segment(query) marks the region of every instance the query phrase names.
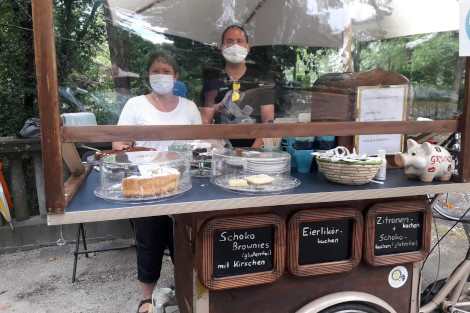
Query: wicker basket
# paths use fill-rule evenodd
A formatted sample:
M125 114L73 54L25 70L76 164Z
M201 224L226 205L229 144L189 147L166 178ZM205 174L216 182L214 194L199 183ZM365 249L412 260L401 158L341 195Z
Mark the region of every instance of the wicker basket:
M373 179L381 165L383 161L377 162L359 162L353 163L341 161L336 162L332 162L328 159L320 159L316 156L316 160L319 168L327 179L333 182L349 185L360 185L368 183L372 179Z

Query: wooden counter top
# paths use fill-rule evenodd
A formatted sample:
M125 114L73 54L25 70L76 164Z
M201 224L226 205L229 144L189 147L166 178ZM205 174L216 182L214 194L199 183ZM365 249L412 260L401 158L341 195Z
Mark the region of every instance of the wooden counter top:
M285 193L266 195L255 195L230 192L212 184L208 178L192 178L192 189L176 197L156 202L135 204L109 202L94 195L94 190L99 186L99 174L93 169L68 205L65 214L51 214L47 215L48 225L57 225L131 218L160 215L236 209L253 207L272 206L312 203L319 203L343 201L386 198L394 198L418 195L452 192L466 191L470 190L470 183L439 182L423 183L417 180L408 179L401 170L387 170L387 179L384 184L370 183L358 186L350 186L338 184L327 181L321 173L298 174L293 171L292 176L301 180L301 185Z

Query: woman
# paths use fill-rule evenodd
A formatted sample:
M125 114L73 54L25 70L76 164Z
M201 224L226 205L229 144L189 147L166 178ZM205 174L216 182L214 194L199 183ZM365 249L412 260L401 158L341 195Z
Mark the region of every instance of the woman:
M158 51L150 55L147 66L147 70L152 91L148 94L132 98L127 102L122 111L117 125L171 125L202 124L201 116L195 103L187 99L173 95L173 87L179 75L179 66L171 55L163 51ZM168 146L172 144L172 141L135 141L133 146L151 147L160 151L167 150ZM129 141L127 142L113 142L113 150L129 149L133 143Z
M118 125L169 125L202 124L201 116L195 102L173 95L173 86L179 75L179 68L173 57L166 52L160 51L150 55L147 66L147 70L152 92L146 95L131 98L124 107L120 116ZM139 304L137 312L147 312L151 301L152 292L160 276L164 249L168 246L173 259L173 226L171 218L167 216L156 216L152 217L138 218L132 220L137 244L137 257L138 279L141 283L142 299ZM113 142L113 149L118 150L126 149L132 146L152 147L158 151L167 150L172 141L134 141L130 142Z

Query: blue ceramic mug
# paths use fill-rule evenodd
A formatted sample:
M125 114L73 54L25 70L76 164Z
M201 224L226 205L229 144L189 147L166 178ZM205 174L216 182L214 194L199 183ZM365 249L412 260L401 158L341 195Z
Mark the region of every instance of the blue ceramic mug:
M290 154L291 156L291 167L297 167L297 164L294 155L294 149L291 144L290 146L284 146L282 147L282 151L284 151Z
M310 172L311 165L313 160L313 155L311 154L315 151L313 150L295 150L294 148L294 155L297 165L297 171L300 173L306 173Z
M285 137L287 138L282 138L281 143L282 145L287 146L292 146L292 145L295 141L296 140L295 137Z

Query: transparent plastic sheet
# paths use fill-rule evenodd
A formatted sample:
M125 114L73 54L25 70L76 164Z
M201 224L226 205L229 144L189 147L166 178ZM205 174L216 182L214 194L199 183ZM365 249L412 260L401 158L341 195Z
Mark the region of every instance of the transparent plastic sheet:
M188 38L203 43L216 45L220 43L221 34L226 27L235 24L244 26L250 37L251 46L276 45L337 47L342 46L342 34L346 25L344 2L339 0L331 1L324 0L312 1L286 1L282 0L266 1L239 0L203 1L174 0L160 1L147 0L142 1L108 0L114 22L137 33L161 33Z
M224 70L225 62L220 51L222 33L228 25L245 25L251 47L246 60L247 67L256 70L258 90L247 96L240 108L253 107L250 118L260 123L260 100L267 98L267 91L274 99L275 119L299 121L300 115L311 114L311 121L357 121L357 85L351 84L355 79L355 75L378 68L401 75L409 81L409 106L406 118L410 120L425 119L451 119L461 111L463 83L462 66L464 58L458 58L458 37L455 32L458 26L458 3L445 0L424 1L389 0L363 1L358 0L316 1L247 0L195 1L184 0L140 1L108 0L103 11L100 3L97 10L105 14L95 16L95 25L106 25L95 32L102 35L98 50L85 53L81 41L58 41L59 72L70 86L60 86L59 90L69 90L68 94L60 93L63 112L90 111L95 112L98 124L116 125L123 106L131 97L147 94L151 91L147 78L146 63L149 52L156 50L167 50L173 55L181 68L179 79L187 88L186 97L200 107L204 107L203 88L207 76ZM68 39L76 26L76 34L85 27L72 23L66 27L57 26L57 35ZM80 51L90 65L88 69L72 58L74 51ZM57 7L58 21L64 7ZM364 86L385 85L378 81ZM63 45L78 45L65 50ZM94 29L88 27L89 37ZM60 55L63 51L68 51L67 55Z

